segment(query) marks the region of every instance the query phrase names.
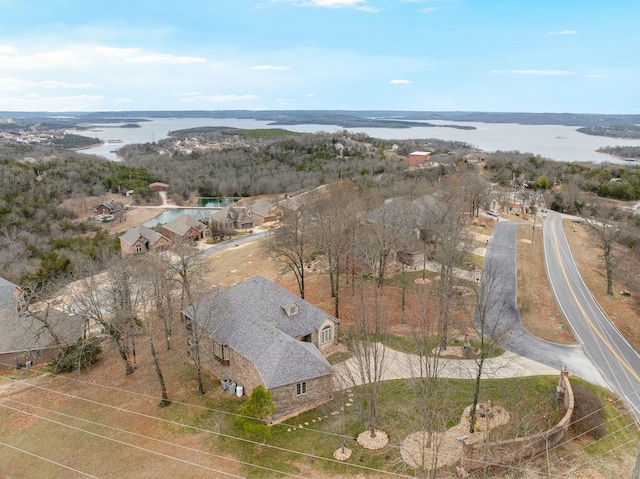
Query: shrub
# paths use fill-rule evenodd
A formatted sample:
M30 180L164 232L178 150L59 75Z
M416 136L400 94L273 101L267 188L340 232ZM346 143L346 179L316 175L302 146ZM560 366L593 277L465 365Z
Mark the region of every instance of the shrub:
M597 440L603 438L606 434L606 425L604 417L603 404L599 397L590 389L584 385L577 385L573 388L575 403L571 428L576 435L589 435Z
M65 372L69 372L86 368L97 362L101 351L100 341L96 338L84 339L80 338L76 343L62 348L56 357L49 366L50 371L55 374Z
M262 440L266 442L271 436L271 430L266 422L274 411L276 406L272 403L271 391L260 385L252 390L252 392L249 398L240 410L236 420L251 437Z

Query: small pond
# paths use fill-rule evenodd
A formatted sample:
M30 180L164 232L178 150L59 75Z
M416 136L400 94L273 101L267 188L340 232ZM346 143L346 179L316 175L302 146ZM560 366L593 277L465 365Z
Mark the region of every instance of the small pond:
M154 226L165 224L173 220L182 214L186 214L200 221L207 221L209 217L217 211L217 209L205 208L177 208L173 209L170 209L164 212L144 223L144 226L151 228L156 227Z
M208 197L203 197L198 200L197 205L199 207L211 208L213 207L217 208L221 208L230 204L238 201L238 198L230 198Z

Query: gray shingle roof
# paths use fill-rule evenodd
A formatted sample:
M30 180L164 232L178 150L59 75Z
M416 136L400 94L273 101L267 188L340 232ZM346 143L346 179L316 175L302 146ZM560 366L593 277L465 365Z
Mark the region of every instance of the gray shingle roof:
M140 237L144 238L150 247L154 245L157 241L163 237L163 235L142 225L139 225L129 230L119 238L123 241L130 246L136 243Z
M313 344L293 339L317 331L327 318L339 322L325 312L260 276L256 276L229 290L215 293L182 311L188 316L195 320L208 331L214 340L231 348L253 363L266 387L270 388L307 380L333 373L331 366ZM286 311L295 302L298 306L298 313L289 316Z
M182 236L187 233L190 228L194 228L199 231L201 231L206 227L202 223L190 216L185 214L183 214L168 223L163 226L167 230Z
M19 353L23 351L44 349L53 345L52 337L42 330L42 324L25 312L21 313L17 312L17 299L14 295L16 285L0 277L0 353ZM70 342L74 342L82 333L84 323L81 318L67 315L52 307L48 312L50 322L55 325L56 330L60 337Z
M262 199L255 202L251 205L251 211L261 216L265 216L274 208L273 204L269 201L265 199Z

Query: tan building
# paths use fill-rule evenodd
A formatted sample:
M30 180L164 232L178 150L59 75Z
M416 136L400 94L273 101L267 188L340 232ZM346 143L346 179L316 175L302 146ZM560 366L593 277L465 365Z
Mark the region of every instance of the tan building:
M145 252L145 251L161 249L167 247L171 244L171 240L163 235L143 225L140 225L129 230L124 234L120 238L121 253L123 257L132 254Z
M187 214L182 214L160 228L162 234L175 243L179 243L183 244L197 242L209 236L210 229L205 225Z

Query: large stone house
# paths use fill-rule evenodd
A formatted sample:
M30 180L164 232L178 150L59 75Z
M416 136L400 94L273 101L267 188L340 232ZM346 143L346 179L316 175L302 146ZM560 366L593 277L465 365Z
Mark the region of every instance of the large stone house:
M184 310L183 314L196 322L205 334L200 344L203 368L220 379L229 379L242 386L247 395L256 387L261 384L270 390L276 407L273 417L273 421L280 421L317 406L331 399L333 392L333 369L321 353L337 343L338 320L323 311L261 276L256 276L228 290L214 293Z
M208 235L209 231L206 225L186 214L182 214L160 228L162 234L175 243L187 244L200 241Z
M135 253L141 253L146 251L162 249L171 245L171 240L160 233L148 228L143 225L139 225L129 230L124 234L120 238L121 253L123 257Z
M247 230L254 227L254 223L250 211L243 207L228 205L218 211L209 218L210 223L212 230L222 231Z
M259 226L266 222L272 222L277 220L277 215L276 210L273 204L269 201L265 199L262 199L257 201L250 206L250 212L253 222L255 226Z

